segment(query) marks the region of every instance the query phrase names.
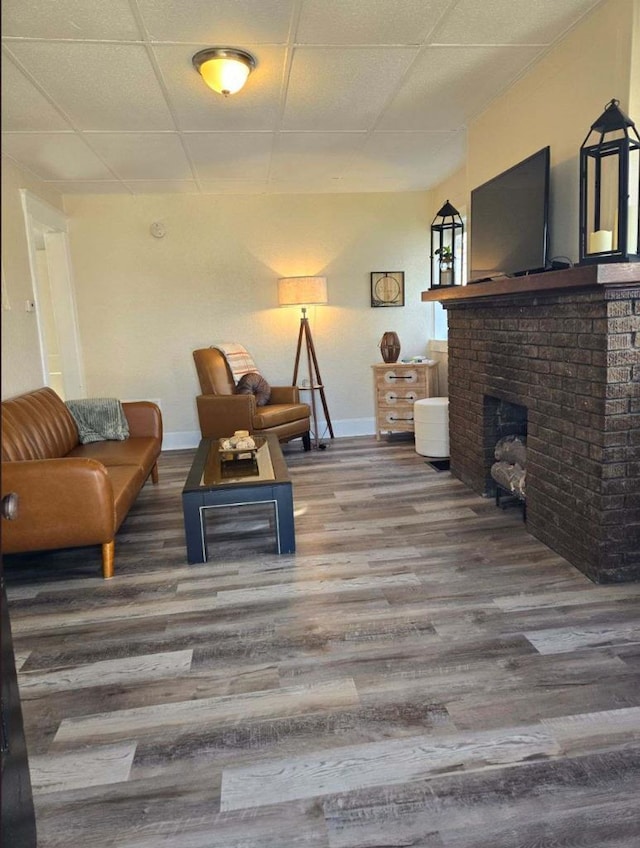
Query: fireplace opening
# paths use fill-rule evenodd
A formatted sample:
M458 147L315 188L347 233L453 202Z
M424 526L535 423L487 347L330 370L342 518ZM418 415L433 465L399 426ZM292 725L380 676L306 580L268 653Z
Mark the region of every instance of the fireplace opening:
M497 506L504 507L516 502L526 507L526 467L527 407L489 396L484 396L484 418L485 492L488 496L495 496Z

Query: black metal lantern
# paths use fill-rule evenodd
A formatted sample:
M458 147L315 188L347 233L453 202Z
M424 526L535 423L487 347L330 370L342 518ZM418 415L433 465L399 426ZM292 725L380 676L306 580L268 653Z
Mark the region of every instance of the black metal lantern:
M603 113L592 126L580 149L580 233L579 258L581 264L640 261L640 234L638 214L638 203L640 195L640 138L633 122L619 108L619 100L612 99Z
M447 200L433 220L431 227L431 289L462 284L462 251L464 227L460 214ZM460 249L456 253L456 243Z

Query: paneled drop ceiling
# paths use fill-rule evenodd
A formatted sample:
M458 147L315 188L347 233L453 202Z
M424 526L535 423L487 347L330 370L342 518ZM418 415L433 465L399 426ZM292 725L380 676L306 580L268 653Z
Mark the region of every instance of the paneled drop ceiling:
M310 193L426 190L457 169L464 159L467 124L600 2L596 0L2 0L2 146L4 155L65 193ZM191 65L192 54L207 46L239 46L255 55L258 66L241 92L226 99L210 91Z

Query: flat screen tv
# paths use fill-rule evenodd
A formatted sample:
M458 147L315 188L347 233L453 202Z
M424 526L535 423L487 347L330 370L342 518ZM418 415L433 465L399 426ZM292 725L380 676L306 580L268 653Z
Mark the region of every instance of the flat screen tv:
M476 282L501 276L517 276L544 270L547 266L549 238L549 196L550 150L548 146L471 191L471 204L469 281Z

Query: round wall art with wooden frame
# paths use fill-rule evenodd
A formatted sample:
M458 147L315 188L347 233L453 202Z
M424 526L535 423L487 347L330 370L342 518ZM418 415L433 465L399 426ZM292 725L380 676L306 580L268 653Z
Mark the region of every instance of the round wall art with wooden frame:
M371 272L371 307L404 306L404 272Z

